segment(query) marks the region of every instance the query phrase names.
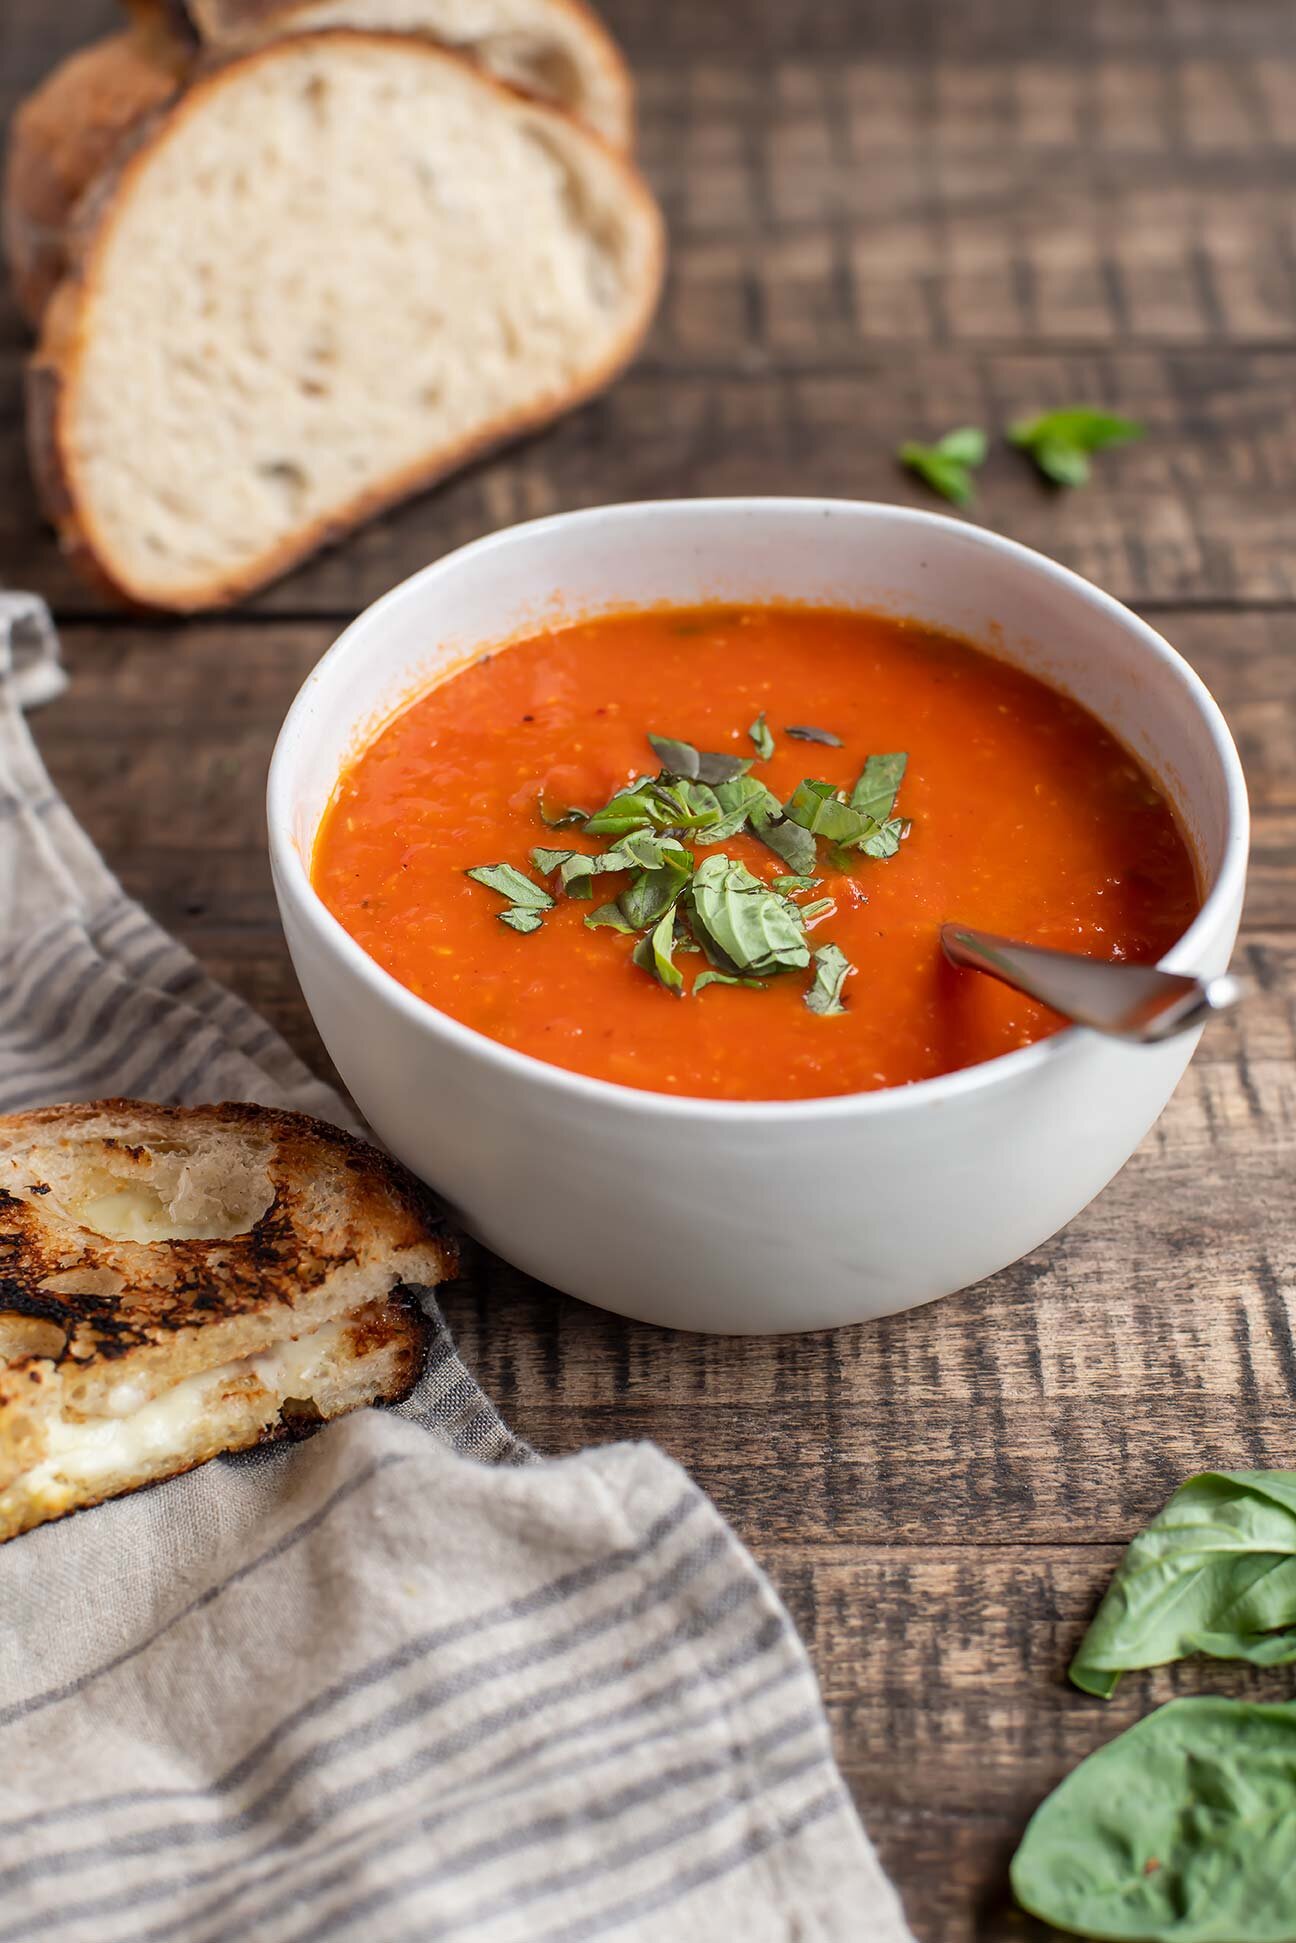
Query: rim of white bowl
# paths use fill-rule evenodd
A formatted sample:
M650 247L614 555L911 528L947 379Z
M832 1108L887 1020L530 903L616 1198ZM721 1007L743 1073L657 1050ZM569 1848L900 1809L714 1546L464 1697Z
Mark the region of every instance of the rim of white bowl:
M427 578L517 538L583 522L634 521L664 510L686 509L703 518L742 513L755 507L767 513L878 514L1011 557L1088 603L1107 621L1134 637L1182 685L1205 721L1227 786L1227 829L1220 867L1195 919L1157 964L1166 970L1191 971L1195 953L1244 886L1249 850L1249 804L1239 756L1220 707L1196 671L1169 642L1130 608L1072 570L1024 544L953 516L885 502L792 495L744 496L618 502L553 514L495 530L440 556L380 596L352 620L307 676L285 716L272 754L267 787L268 838L272 868L281 894L292 897L302 917L362 980L415 1025L527 1082L588 1101L658 1116L681 1114L730 1122L752 1119L799 1121L924 1110L1014 1080L1046 1065L1071 1058L1100 1035L1077 1025L973 1065L898 1086L796 1099L732 1100L655 1091L586 1075L505 1046L420 998L377 963L349 934L315 891L308 866L291 835L290 783L312 690L328 668L354 651L354 642Z

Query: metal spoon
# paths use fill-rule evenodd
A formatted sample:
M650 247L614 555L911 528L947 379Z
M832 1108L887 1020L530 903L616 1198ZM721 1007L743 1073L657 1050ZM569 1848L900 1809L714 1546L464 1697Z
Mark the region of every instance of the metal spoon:
M941 927L941 943L951 964L984 972L1057 1011L1075 1023L1136 1043L1153 1044L1200 1025L1207 1016L1233 1008L1244 993L1241 981L1228 974L1207 979L1165 972L1151 966L1103 960L1027 944L948 922Z

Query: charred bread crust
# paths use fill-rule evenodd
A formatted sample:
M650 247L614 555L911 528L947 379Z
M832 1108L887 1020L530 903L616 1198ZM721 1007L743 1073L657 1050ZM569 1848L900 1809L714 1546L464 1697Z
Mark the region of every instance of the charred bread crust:
M74 208L98 177L111 165L125 136L143 119L174 98L187 77L193 50L156 32L117 34L76 52L55 69L15 113L8 142L3 195L4 248L15 293L28 321L36 325L67 268L67 230Z
M56 528L62 550L89 584L117 602L144 612L198 613L228 606L276 581L313 554L336 543L380 513L433 486L478 459L545 426L603 391L634 358L648 332L664 275L665 239L661 216L645 182L625 155L558 109L527 99L526 112L549 121L560 141L576 129L580 140L595 144L654 233L640 318L583 380L521 412L507 414L482 426L443 458L406 466L269 548L255 560L185 596L154 602L121 580L81 505L65 427L89 308L95 300L96 259L135 174L170 128L202 104L209 94L258 63L273 59L281 41L206 66L171 103L133 127L113 164L80 205L70 230L70 273L51 301L31 368L40 375L28 394L28 447L41 508ZM491 89L515 109L524 97L473 63L419 36L358 33L346 28L296 38L319 43L400 42L425 57L469 68L478 84Z
M272 1145L268 1171L274 1198L247 1232L218 1240L167 1241L165 1273L120 1295L61 1294L48 1283L71 1266L63 1253L51 1253L34 1203L0 1188L0 1311L59 1329L65 1338L61 1355L15 1357L0 1373L0 1397L27 1363L75 1363L81 1370L146 1349L164 1348L182 1334L276 1311L293 1311L332 1275L355 1260L354 1244L344 1232L333 1246L323 1244L302 1213L300 1182L318 1173L321 1149L331 1152L350 1176L354 1193L348 1212L395 1255L402 1249L420 1249L432 1260L442 1281L456 1273L459 1255L430 1192L393 1159L338 1129L304 1115L238 1103L188 1108L109 1100L0 1117L0 1139L17 1131L35 1142L44 1128L65 1136L105 1120L121 1127L121 1137L103 1136L122 1166L144 1153L160 1127L179 1135L249 1126ZM39 1197L44 1184L29 1181L28 1189Z

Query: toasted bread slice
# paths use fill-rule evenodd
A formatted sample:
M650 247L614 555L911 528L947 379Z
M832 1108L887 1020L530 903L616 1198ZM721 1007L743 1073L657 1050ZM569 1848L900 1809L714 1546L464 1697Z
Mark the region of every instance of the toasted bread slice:
M487 448L545 421L595 392L630 358L648 324L660 287L664 241L657 207L631 165L570 118L524 98L425 40L337 31L276 41L192 82L116 174L82 203L79 263L49 308L29 388L29 436L37 479L66 546L92 577L137 605L189 612L230 602L273 579L323 542Z
M237 1104L183 1109L108 1100L0 1118L0 1542L49 1519L186 1470L216 1454L291 1434L364 1404L398 1399L410 1391L422 1368L426 1324L413 1292L454 1273L455 1257L423 1189L391 1161L348 1136L303 1116Z

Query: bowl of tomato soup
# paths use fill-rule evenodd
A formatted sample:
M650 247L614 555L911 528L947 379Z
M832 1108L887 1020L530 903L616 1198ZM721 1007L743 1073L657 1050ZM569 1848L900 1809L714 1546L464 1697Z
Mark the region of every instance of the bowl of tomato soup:
M939 925L951 919L1069 950L1211 974L1224 970L1236 935L1245 873L1248 813L1238 759L1216 704L1169 645L1119 604L1045 558L954 519L844 501L664 502L563 515L493 535L439 561L363 613L309 677L282 730L269 781L270 852L285 931L308 1004L342 1076L380 1139L449 1199L471 1230L517 1266L590 1302L673 1327L767 1332L862 1321L976 1282L1029 1250L1075 1215L1122 1165L1164 1106L1193 1050L1194 1035L1148 1049L1102 1040L940 955Z

